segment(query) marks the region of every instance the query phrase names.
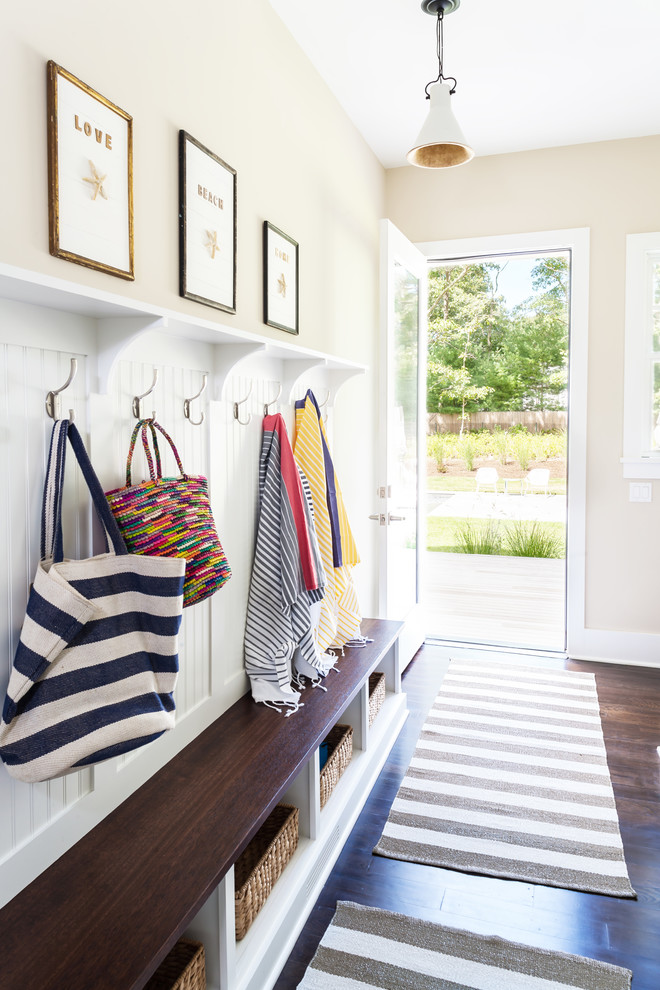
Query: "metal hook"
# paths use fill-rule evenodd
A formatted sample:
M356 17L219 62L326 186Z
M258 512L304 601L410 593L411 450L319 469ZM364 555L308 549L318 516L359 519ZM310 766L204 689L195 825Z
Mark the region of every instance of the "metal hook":
M202 373L202 384L200 390L193 396L189 398L185 398L183 403L184 413L184 417L187 418L192 425L200 425L204 422L205 415L203 411L201 411L199 420L192 420L190 413L190 403L196 399L201 397L205 390L207 385L208 373Z
M153 373L153 380L151 386L142 394L134 396L132 403L132 408L133 416L138 420L142 418L141 414L140 403L141 400L154 391L158 380L158 369L154 366ZM155 410L153 413L153 417L155 420Z
M45 406L48 416L55 420L60 419L60 401L56 397L68 387L72 382L77 372L77 358L70 358L70 372L68 377L64 384L59 388L48 392L45 401ZM73 422L74 416L74 412L70 408L69 415L70 421Z
M273 400L269 401L264 404L264 416L269 416L269 406L275 404L279 398L282 392L282 384L278 382L278 390Z
M317 400L319 408L320 409L327 405L328 401L330 397L330 390L328 387L327 392L326 399L322 402L318 402L318 400Z
M244 399L240 400L234 402L233 407L234 417L240 425L248 425L252 418L251 413L248 413L248 418L244 421L240 420L239 415L239 405L241 405L247 401L251 394L253 385L252 380L250 383L250 387L247 394Z

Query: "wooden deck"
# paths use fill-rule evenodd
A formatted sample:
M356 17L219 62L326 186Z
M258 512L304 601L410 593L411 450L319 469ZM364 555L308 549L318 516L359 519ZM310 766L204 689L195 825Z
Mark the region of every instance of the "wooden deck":
M535 650L560 651L565 649L565 560L428 552L423 559L422 600L425 608L427 637L517 647Z

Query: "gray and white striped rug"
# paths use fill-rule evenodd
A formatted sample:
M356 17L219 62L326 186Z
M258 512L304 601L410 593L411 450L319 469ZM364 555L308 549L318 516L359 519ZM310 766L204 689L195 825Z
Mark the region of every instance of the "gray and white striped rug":
M595 682L593 674L478 660L453 660L419 738L416 749L375 852L386 857L548 885L624 897L635 897L627 872L602 733Z
M529 947L492 936L476 935L382 910L339 901L335 916L300 984L298 990L422 990L579 990L629 990L632 975L629 970L583 957Z

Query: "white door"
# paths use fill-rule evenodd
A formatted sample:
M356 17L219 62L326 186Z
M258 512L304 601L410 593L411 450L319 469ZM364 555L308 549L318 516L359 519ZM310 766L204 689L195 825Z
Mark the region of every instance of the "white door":
M380 526L379 608L381 617L403 620L405 624L400 641L400 657L403 670L424 640L424 632L420 602L420 563L424 558L425 537L422 478L425 465L425 394L426 258L386 219L381 224L381 323L380 430L378 512L371 516Z

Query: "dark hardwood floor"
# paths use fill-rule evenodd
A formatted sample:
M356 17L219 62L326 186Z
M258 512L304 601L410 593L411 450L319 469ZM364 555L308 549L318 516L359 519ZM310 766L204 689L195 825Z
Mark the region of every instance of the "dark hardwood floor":
M513 941L583 955L632 969L632 990L660 990L660 754L660 670L641 667L556 660L538 661L548 665L595 672L604 733L627 864L637 900L621 899L463 873L371 855L413 752L426 714L438 690L447 665L447 649L426 644L403 675L410 716L278 980L274 990L292 990L297 987L333 915L337 900L351 900L475 932L495 934Z

